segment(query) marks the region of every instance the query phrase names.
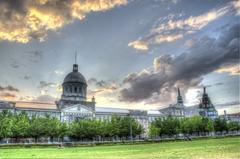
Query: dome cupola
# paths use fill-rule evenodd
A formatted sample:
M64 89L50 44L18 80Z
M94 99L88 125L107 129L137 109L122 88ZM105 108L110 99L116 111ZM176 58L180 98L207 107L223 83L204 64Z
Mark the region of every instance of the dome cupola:
M87 83L85 77L79 72L78 71L78 66L79 65L75 64L73 66L73 71L68 74L64 79L62 86L63 90L62 97L63 100L76 101L85 101L86 99L87 87Z
M73 71L68 74L64 79L63 83L67 83L71 82L70 83L74 82L86 84L86 80L84 76L79 72L78 71L78 66L79 65L75 64L73 66Z

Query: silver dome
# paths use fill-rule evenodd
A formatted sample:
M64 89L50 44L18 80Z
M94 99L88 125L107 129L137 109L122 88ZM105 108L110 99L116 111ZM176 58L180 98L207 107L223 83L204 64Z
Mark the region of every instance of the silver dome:
M77 72L72 72L68 74L65 78L63 83L82 83L86 84L86 79L85 78L81 73Z
M64 79L63 84L68 83L80 83L88 85L87 84L85 77L79 72L78 71L78 66L79 65L75 64L73 66L73 72L70 72Z

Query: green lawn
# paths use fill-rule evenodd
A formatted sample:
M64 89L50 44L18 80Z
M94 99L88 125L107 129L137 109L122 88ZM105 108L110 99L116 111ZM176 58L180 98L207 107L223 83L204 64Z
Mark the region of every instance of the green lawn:
M3 158L64 158L68 159L71 158L94 159L161 159L167 159L165 158L174 159L180 159L178 158L187 159L240 159L240 137L228 137L230 138L212 139L207 139L191 141L166 142L160 143L147 144L127 145L104 146L86 147L78 147L58 149L59 148L32 148L4 149L0 149L0 159Z

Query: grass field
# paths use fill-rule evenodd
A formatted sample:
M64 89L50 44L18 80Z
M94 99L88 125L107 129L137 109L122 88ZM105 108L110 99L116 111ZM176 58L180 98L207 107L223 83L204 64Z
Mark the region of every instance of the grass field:
M92 159L161 159L198 159L240 159L240 137L228 137L230 138L212 139L205 139L192 141L188 141L168 142L147 144L127 145L102 146L88 147L76 147L59 149L57 148L28 148L6 149L0 148L0 159L3 158L64 158L69 159L69 158Z

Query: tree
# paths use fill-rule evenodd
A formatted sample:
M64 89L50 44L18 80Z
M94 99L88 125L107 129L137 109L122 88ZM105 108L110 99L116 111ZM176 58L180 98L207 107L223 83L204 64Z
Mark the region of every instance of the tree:
M214 130L213 123L211 119L204 117L201 118L201 123L199 124L199 128L200 132L210 132Z
M133 137L137 136L143 133L144 131L143 127L133 118L129 116L124 117L120 118L118 125L114 125L116 126L120 125L119 130L119 136L122 137L130 137L132 134L132 138Z
M44 118L40 117L32 116L32 120L31 118L30 122L29 135L35 139L35 142L37 142L38 138L45 135L45 131Z
M214 130L217 131L221 132L226 131L228 130L227 125L227 123L225 119L217 118L214 120Z
M229 121L227 124L227 129L230 131L236 131L240 130L240 123L236 121Z
M29 136L29 131L30 125L29 118L26 112L21 112L20 114L16 114L13 118L13 124L12 131L13 135L12 136L16 139L17 143L19 138L24 138Z
M150 126L149 131L149 135L152 137L156 137L160 135L160 128L159 128L154 124L152 123Z
M193 126L191 122L191 118L185 118L181 120L180 128L182 133L185 134L191 134L195 131L193 131Z
M14 123L13 118L13 114L11 112L7 111L3 111L0 115L0 139L5 138L12 137L13 133L13 131L12 131Z
M60 137L61 141L63 141L64 136L68 135L69 133L69 128L67 124L65 123L60 123L59 129L58 130L58 134L57 135L59 139Z
M167 118L163 120L162 125L162 126L161 130L163 134L172 136L173 135L178 134L180 131L180 121L176 118L171 117L167 117Z
M58 135L61 123L57 118L53 117L51 117L47 115L48 116L46 116L43 118L42 119L44 127L43 135L47 137L50 137L50 139L52 142L54 137L58 137Z

